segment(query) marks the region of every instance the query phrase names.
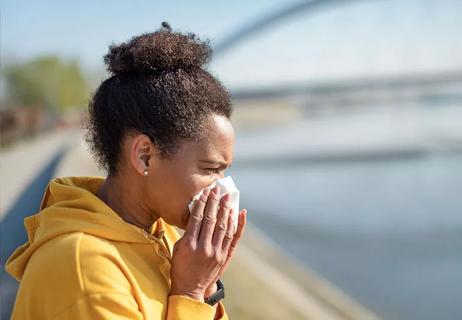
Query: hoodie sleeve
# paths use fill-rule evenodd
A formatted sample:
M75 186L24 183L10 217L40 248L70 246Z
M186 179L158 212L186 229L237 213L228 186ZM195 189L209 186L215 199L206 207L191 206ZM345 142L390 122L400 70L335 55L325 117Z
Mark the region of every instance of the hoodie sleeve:
M216 319L224 320L228 320L227 316L224 309L223 303L220 301L217 309L207 304L183 295L173 295L168 297L168 308L166 320L193 320L195 319L200 320L205 319L215 320L215 314L218 313L219 317Z

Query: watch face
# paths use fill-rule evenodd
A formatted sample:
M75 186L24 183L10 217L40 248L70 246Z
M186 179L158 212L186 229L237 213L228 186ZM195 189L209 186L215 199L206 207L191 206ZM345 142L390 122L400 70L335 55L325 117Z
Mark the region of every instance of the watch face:
M224 286L221 280L219 279L217 282L218 291L219 290L223 288L224 290Z
M210 305L214 305L219 301L222 299L224 299L225 295L223 283L219 280L218 279L217 284L218 290L214 294L209 297L204 299L205 302Z

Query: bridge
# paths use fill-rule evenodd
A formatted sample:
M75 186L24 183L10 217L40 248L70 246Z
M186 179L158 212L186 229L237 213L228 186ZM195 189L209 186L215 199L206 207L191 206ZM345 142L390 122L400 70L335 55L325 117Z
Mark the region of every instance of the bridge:
M232 91L233 100L257 99L302 97L306 101L305 105L314 106L331 105L340 102L346 105L353 103L390 102L427 99L462 99L462 68L461 70L445 71L426 73L405 74L389 76L313 81L306 83L284 83L275 85L251 88L239 89ZM213 48L214 53L213 58L218 60L249 39L257 37L264 32L279 24L298 18L317 13L323 11L366 1L362 0L306 0L290 4L244 25L223 38ZM377 2L382 2L388 0L373 0Z
M426 74L403 75L383 77L358 78L302 83L283 84L254 88L248 88L231 91L235 101L250 99L272 98L276 99L296 97L306 99L307 105L320 107L326 105L333 105L341 103L345 105L361 103L403 102L415 100L426 100L451 99L462 100L462 70L456 71Z

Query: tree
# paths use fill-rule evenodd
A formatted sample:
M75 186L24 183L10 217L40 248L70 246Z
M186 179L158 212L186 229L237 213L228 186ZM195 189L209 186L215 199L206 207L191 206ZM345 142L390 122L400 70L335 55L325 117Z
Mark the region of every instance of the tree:
M57 56L44 56L33 59L27 62L6 67L5 74L9 99L12 103L27 107L43 109L48 108L53 109L59 112L86 105L89 94L89 89L77 62L73 61L69 62L62 62Z

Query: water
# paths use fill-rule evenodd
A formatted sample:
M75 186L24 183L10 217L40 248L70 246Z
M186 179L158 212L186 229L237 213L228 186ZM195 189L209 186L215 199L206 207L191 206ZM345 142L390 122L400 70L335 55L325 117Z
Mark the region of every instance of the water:
M231 172L241 192L241 206L249 209L249 220L287 250L287 253L312 268L384 319L462 319L462 153L435 153L422 156L370 161L339 162L326 164L320 163L277 164L240 167L236 165Z

